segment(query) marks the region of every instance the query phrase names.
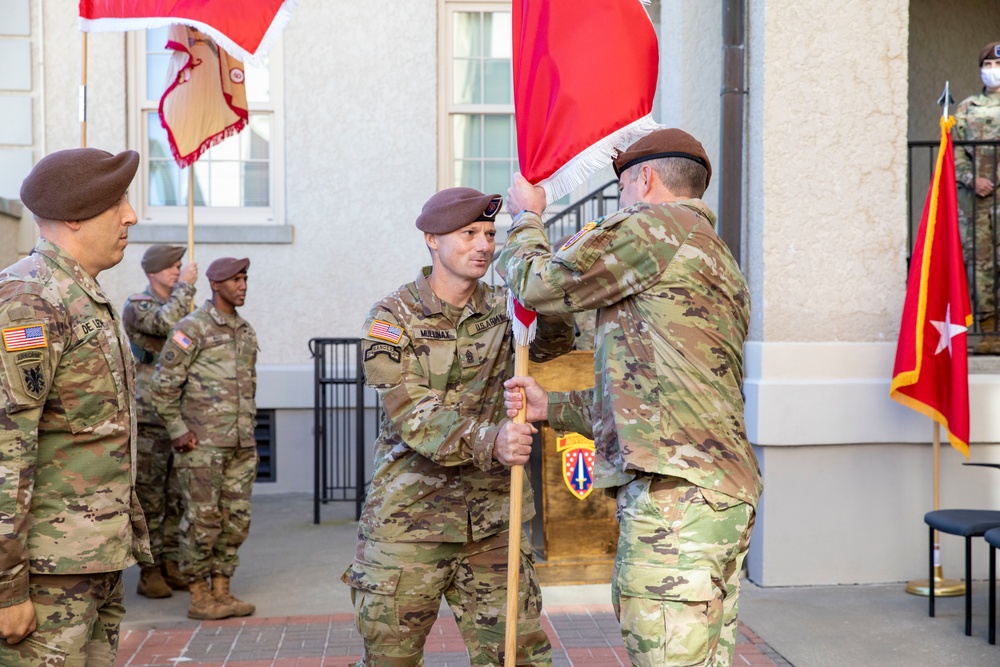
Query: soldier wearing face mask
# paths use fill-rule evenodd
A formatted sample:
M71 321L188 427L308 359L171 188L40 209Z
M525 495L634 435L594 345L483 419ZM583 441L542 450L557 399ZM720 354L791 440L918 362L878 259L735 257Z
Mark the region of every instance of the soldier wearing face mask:
M959 186L959 204L960 225L976 319L981 332L989 335L975 349L980 353L1000 353L1000 323L996 316L997 300L993 272L993 267L997 252L996 238L1000 237L1000 231L995 235L992 229L999 210L997 188L1000 159L997 146L958 146L955 155L956 176ZM956 110L955 140L1000 141L1000 42L991 42L980 51L979 61L983 91L960 102Z

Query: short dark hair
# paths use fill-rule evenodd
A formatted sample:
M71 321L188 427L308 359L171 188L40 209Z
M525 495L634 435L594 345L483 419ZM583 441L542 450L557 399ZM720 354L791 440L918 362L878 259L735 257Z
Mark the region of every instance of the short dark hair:
M707 169L696 161L681 157L664 157L636 164L628 170L632 172L630 180L635 181L643 165L648 165L654 172L666 188L676 195L697 198L701 198L707 188L706 183L708 175Z

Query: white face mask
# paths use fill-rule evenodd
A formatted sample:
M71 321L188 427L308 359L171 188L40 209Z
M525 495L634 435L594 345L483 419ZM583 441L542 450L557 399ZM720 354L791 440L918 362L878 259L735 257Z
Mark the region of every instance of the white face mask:
M981 68L981 80L986 87L991 89L1000 88L1000 68L996 67L991 68Z

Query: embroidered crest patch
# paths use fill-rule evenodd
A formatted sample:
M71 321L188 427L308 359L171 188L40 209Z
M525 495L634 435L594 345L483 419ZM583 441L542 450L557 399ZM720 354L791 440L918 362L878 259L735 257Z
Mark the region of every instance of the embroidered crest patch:
M36 400L40 399L46 395L48 387L48 382L43 369L45 354L39 351L23 352L16 355L14 359L18 369L24 393L30 398Z
M2 336L6 352L40 348L46 348L48 344L43 322L16 327L6 328L2 330Z
M559 250L565 250L571 246L585 234L593 229L597 227L597 222L590 222L568 239Z
M561 453L562 463L562 477L571 493L579 500L585 499L593 491L595 450L594 442L577 433L569 433L557 440L557 451Z
M388 341L394 344L399 343L403 333L401 328L393 325L385 321L377 319L373 321L368 333L369 336Z

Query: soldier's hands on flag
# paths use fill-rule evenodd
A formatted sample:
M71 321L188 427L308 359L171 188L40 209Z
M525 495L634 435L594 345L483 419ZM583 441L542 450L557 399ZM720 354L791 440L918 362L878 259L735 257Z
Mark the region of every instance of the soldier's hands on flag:
M537 433L537 429L531 424L519 424L512 422L507 422L501 429L494 444L493 455L496 460L507 467L527 464L530 458L532 441L532 434Z
M512 184L508 191L506 202L506 208L511 217L514 217L526 210L542 215L546 207L546 197L545 190L540 186L533 185L529 182L519 173L515 173Z
M181 267L179 278L179 281L193 286L197 281L198 275L198 266L196 262L188 262Z
M29 599L8 607L0 608L0 638L4 639L9 645L17 644L26 636L36 629L37 622L33 602Z
M505 389L504 398L508 416L512 418L516 416L524 404L524 396L527 396L527 403L526 422L535 422L547 419L548 415L548 394L533 377L513 377L504 383Z

